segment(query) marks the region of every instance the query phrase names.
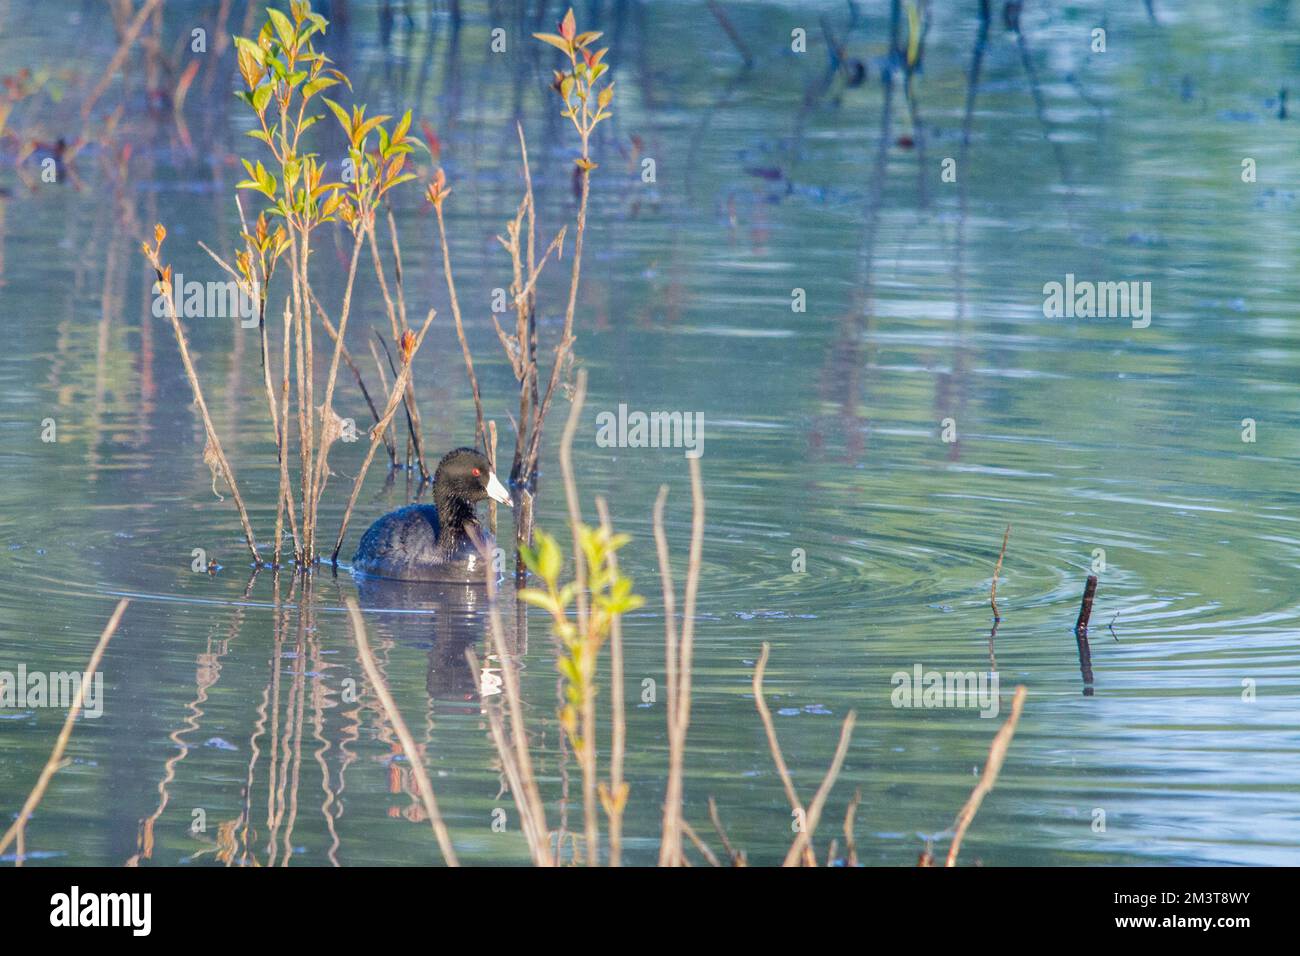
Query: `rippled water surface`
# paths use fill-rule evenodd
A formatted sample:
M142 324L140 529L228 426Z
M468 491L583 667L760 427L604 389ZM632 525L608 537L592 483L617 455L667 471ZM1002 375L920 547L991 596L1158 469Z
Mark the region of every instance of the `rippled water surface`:
M790 810L768 752L749 682L763 641L772 644L766 694L800 795L811 798L851 708L858 724L816 844L825 854L856 789L858 855L867 864L910 864L963 804L999 724L970 709L898 709L891 704L891 675L915 668L998 672L1004 713L1016 683L1030 692L1006 765L965 841L962 861L992 864L1295 863L1300 849L1300 570L1297 216L1298 118L1278 119L1278 88L1296 85L1298 12L1287 3L1161 5L1155 26L1138 3L1029 4L1022 34L1042 110L1015 37L996 19L981 59L978 94L965 118L977 24L961 4L935 4L912 115L899 84L883 95L889 4L868 2L851 30L845 4L724 4L755 60L749 71L704 4L610 2L582 17L607 33L617 85L615 117L599 138L576 349L591 388L574 452L588 517L600 493L631 540L620 561L649 601L627 621L629 862L653 863L665 774L663 619L650 517L659 484L669 484L668 533L682 580L691 499L683 450L599 447L594 416L618 406L703 412L707 516L687 765L686 819L705 833L712 795L733 841L759 863L778 862L792 838ZM95 130L121 101L129 132L80 153L75 183L45 184L6 140L0 187L0 669L80 669L119 596L134 599L104 659L104 716L79 722L60 771L26 832L30 864L427 864L438 855L403 756L364 682L342 602L359 591L350 574L321 574L308 590L249 568L233 508L213 496L199 421L168 325L155 318L138 240L162 220L176 270L201 280L221 278L197 241L233 253L238 156L256 153L225 66L201 71L183 107L193 148L185 149L169 116L113 84L92 115ZM442 140L453 256L489 415L509 448L513 379L489 320L491 291L510 279L497 236L519 199L515 118L529 134L544 232L572 219L571 139L546 89L552 57L526 34L551 24L469 3L460 31L421 2L386 25L379 3L354 3L327 47L373 110L415 109ZM363 589L359 595L380 664L420 745L462 862L527 861L464 650L485 654L482 588ZM273 527L276 469L254 334L222 320L198 320L190 334L209 403L261 537ZM475 419L441 275L434 221L411 183L396 204L412 312L440 309L415 369L429 448L470 443ZM107 13L88 3L4 12L0 64L74 70L61 100L14 116L35 140L76 137L81 104L117 45ZM515 611L510 589L503 596L552 827L580 828L579 770L554 721L557 677L544 615ZM64 710L0 708L0 808L7 826L49 755ZM1043 284L1078 279L1151 282L1152 320L1044 318ZM415 490L373 468L346 543ZM339 445L320 521L332 539L365 445ZM362 269L352 348L372 371L364 330L388 327L372 274ZM1087 695L1072 627L1093 564L1099 571ZM552 421L539 502L540 525L565 532ZM347 251L333 236L317 242L322 297L337 307ZM166 37L210 21L209 4L167 4ZM865 79L828 75L823 17ZM989 588L1006 524L1013 525L997 591L1003 618L991 647ZM559 334L560 271L545 285L543 339ZM346 380L335 403L363 423L366 406ZM197 547L224 567L213 576L191 570ZM489 53L491 28L508 30L507 53ZM808 53L789 51L794 28L808 30ZM1095 26L1107 27L1107 53L1089 50ZM41 442L42 420L57 422L57 443Z

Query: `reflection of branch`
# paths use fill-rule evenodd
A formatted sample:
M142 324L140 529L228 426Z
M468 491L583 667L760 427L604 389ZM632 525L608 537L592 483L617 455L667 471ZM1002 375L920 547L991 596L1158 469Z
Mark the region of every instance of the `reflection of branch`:
M54 747L33 788L14 822L0 841L0 854L16 839L23 841L25 825L40 802L51 779L60 767L63 755L77 718L83 706L86 686L94 677L110 640L116 630L129 603L129 599L123 598L118 603L103 631L88 663ZM23 854L19 853L17 863L21 865Z
M1019 14L1008 24L1016 36L1016 41L1022 64L1028 78L1038 120L1043 128L1043 134L1051 146L1058 165L1063 183L1069 186L1069 176L1064 155L1060 143L1051 138L1051 128L1046 115L1046 107L1028 46L1019 24Z
M752 54L727 14L715 0L708 0L708 7L738 51L742 57L746 68L751 67L753 62Z
M210 690L218 682L221 671L221 660L229 650L230 643L240 634L247 604L238 605L224 640L217 641L215 651L212 638L208 639L206 650L197 655L196 665L195 696L186 706L189 713L185 716L183 724L168 735L179 751L164 762L164 772L156 788L160 798L158 805L152 814L141 822L137 838L137 852L126 861L126 866L138 866L142 859L151 859L154 848L154 828L172 798L168 788L176 778L177 768L193 747L182 738L199 729ZM244 602L248 601L260 570L254 568L243 593Z
M99 82L82 105L81 114L84 121L88 117L95 104L110 84L114 75L123 64L149 16L162 0L146 0L124 33L117 49L104 72Z

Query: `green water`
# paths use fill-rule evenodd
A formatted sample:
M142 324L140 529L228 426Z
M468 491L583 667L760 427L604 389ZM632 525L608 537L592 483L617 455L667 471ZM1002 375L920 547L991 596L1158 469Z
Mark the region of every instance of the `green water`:
M825 854L857 789L856 851L864 863L910 865L965 801L1017 683L1030 692L1006 765L966 839L961 860L988 864L1295 863L1300 845L1300 533L1294 475L1300 440L1296 118L1277 119L1276 90L1296 85L1298 12L1287 2L1157 4L1159 26L1135 3L1028 4L1023 34L1045 106L1040 120L1015 38L995 18L963 146L976 5L936 3L915 90L919 132L896 82L886 123L880 74L889 4L869 2L851 33L844 4L725 4L755 60L749 72L705 5L651 2L584 5L580 20L606 32L617 85L615 117L598 138L576 350L591 387L574 451L588 518L600 493L632 540L620 559L648 604L624 622L629 692L627 862L654 862L666 763L662 603L649 516L659 484L669 484L668 533L680 584L689 536L689 485L684 450L599 446L595 415L618 407L703 413L707 516L686 776L686 819L709 838L708 797L753 863L778 863L792 839L791 815L753 703L750 680L763 641L771 642L767 695L798 792L810 800L852 708L857 728L814 844ZM15 142L5 141L0 222L0 671L80 669L119 596L133 601L104 659L104 716L78 723L62 768L26 830L27 864L430 864L439 856L406 765L372 696L345 697L363 678L342 603L359 589L348 573L320 575L306 595L265 571L252 577L233 508L213 497L199 421L168 325L154 318L139 241L162 220L175 269L199 280L222 278L196 241L233 252L238 156L256 152L231 87L226 67L200 73L184 107L193 150L178 143L168 111L151 116L138 73L109 87L93 119L125 103L121 131L77 157L77 182L40 183L38 156L14 171ZM551 25L471 2L459 31L420 2L385 41L378 3L355 3L328 48L374 111L413 110L437 130L454 193L447 206L459 288L487 407L509 449L514 382L488 317L492 290L508 282L508 261L495 241L520 195L514 120L529 134L544 233L572 220L571 137L545 88L552 57L526 34ZM485 654L482 590L362 593L371 641L424 758L462 863L528 861L463 649ZM190 320L190 336L209 404L263 541L273 528L276 474L254 334L226 320ZM15 111L9 127L46 142L81 130L80 104L116 48L111 20L97 5L50 3L0 22L0 69L72 67L62 99ZM438 262L435 223L412 183L396 199L411 313L440 309L415 368L429 449L471 442L475 418ZM542 613L528 611L526 642L508 588L502 599L524 670L523 696L550 827L581 828L580 774L554 720L557 676ZM894 672L990 670L989 586L1006 524L1013 526L998 589L999 720L966 708L900 709L890 703ZM65 716L62 708L0 708L0 812L6 827L38 776ZM1152 320L1045 318L1043 285L1078 280L1151 282ZM1091 638L1092 693L1086 695L1072 624L1098 548L1104 551ZM320 523L332 539L365 446L337 445ZM567 540L556 456L562 401L549 430L537 520ZM346 543L415 490L372 469ZM367 262L348 340L373 377L365 332L388 324ZM860 86L827 75L821 15L866 69ZM321 297L337 312L345 239L318 241ZM168 4L166 47L212 16L207 4ZM543 283L543 343L559 334L562 272ZM336 406L364 423L360 394L342 377ZM225 567L213 576L190 569L196 547ZM1105 24L1108 51L1091 53L1091 29ZM507 52L489 52L492 27L507 29ZM808 31L808 53L790 52L795 27ZM957 182L942 181L942 159L957 160ZM609 693L602 688L602 774Z

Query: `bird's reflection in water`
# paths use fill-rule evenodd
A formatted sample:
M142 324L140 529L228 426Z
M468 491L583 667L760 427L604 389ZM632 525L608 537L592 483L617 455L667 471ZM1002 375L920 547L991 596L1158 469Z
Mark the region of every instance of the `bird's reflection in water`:
M380 626L389 637L405 646L428 648L427 690L434 708L473 713L479 712L480 693L465 655L467 649L474 649L480 660L484 659L489 626L486 588L482 585L398 581L356 575L360 604L369 611L388 611L380 619ZM491 678L490 670L484 674L485 681Z

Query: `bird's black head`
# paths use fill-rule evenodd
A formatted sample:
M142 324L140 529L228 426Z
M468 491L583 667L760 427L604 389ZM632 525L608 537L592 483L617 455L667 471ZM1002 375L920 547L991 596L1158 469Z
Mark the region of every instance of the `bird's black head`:
M508 491L492 470L486 456L474 448L462 447L453 450L444 456L437 466L434 477L434 494L439 503L458 501L468 503L471 507L478 502L488 498L511 507L513 503Z

